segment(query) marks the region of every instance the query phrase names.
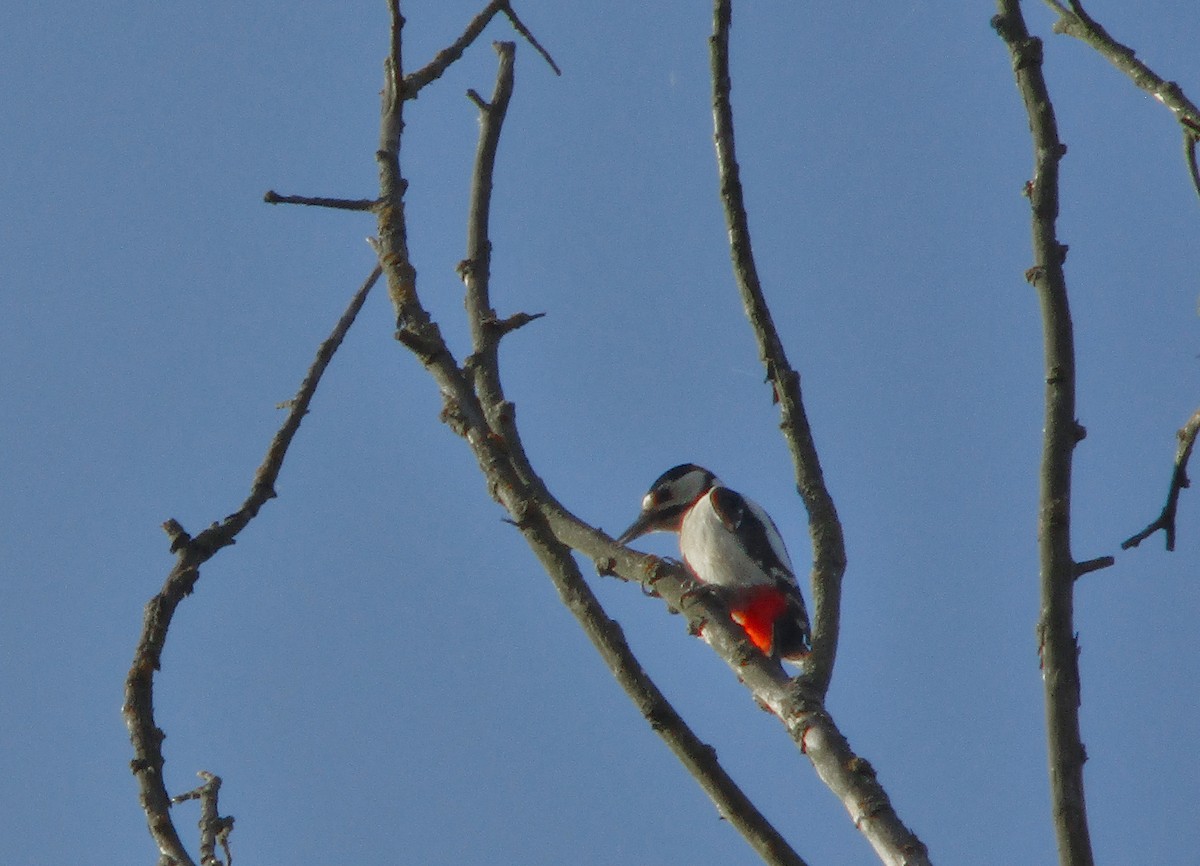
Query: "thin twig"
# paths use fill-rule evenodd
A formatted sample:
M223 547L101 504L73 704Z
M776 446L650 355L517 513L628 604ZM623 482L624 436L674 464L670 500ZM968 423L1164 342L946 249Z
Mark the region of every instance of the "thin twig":
M151 834L159 848L164 863L191 866L193 862L181 840L170 816L170 802L162 772L164 761L161 745L165 733L156 726L153 707L154 673L159 670L169 627L178 604L191 593L200 574L199 568L219 550L234 543L236 537L275 493L274 486L289 446L309 406L327 366L381 273L377 267L355 294L330 336L323 342L296 395L284 423L274 437L252 483L250 494L237 511L192 538L174 518L163 523L177 559L161 590L145 607L143 627L125 686L125 699L122 710L135 754L130 766L139 784L139 797Z
M441 77L450 66L460 58L466 50L478 37L496 15L507 8L509 0L491 0L483 10L470 21L462 35L450 45L438 52L430 62L420 69L406 76L404 80L405 98L411 99L416 98L421 89Z
M374 209L378 203L376 200L366 199L348 199L281 195L272 190L268 190L263 197L264 202L270 204L291 204L357 211L369 211Z
M1189 99L1175 82L1163 79L1137 58L1134 49L1116 40L1084 10L1081 0L1070 0L1068 8L1059 0L1044 0L1060 16L1054 25L1055 32L1069 35L1086 43L1132 80L1135 85L1149 93L1169 109L1183 128L1185 153L1185 159L1194 189L1200 197L1200 173L1197 169L1195 158L1195 142L1200 133L1200 109Z
M1072 325L1064 271L1065 248L1055 236L1059 206L1058 165L1067 148L1059 140L1055 115L1042 72L1042 41L1029 35L1018 0L998 0L998 13L991 22L1009 50L1016 82L1027 112L1035 157L1034 176L1026 188L1032 210L1032 235L1035 264L1025 274L1038 291L1042 311L1045 365L1045 419L1040 483L1038 535L1041 570L1041 616L1039 627L1047 721L1048 757L1053 816L1062 866L1091 866L1093 859L1086 814L1083 766L1086 757L1079 729L1080 681L1073 615L1073 589L1079 569L1071 553L1071 478L1073 451L1083 434L1075 413L1075 356Z
M1093 572L1111 567L1115 564L1115 559L1112 555L1107 555L1082 562L1076 563L1074 578L1077 579Z
M561 75L561 71L549 54L520 20L508 0L492 0L468 25L461 36L452 44L438 53L427 65L404 77L404 98L414 99L424 87L441 77L452 64L461 58L466 49L473 43L496 15L502 12L509 20L515 30L537 50L556 74Z
M226 858L225 866L232 866L232 858L228 842L228 836L233 827L235 819L231 816L220 817L218 803L219 790L222 783L220 777L206 771L199 771L198 776L203 780L203 784L192 790L171 798L172 805L198 798L201 802L201 816L198 823L200 831L200 866L222 866L221 862L216 856L216 847L218 843L222 845Z
M1122 549L1129 549L1137 546L1144 540L1161 529L1165 534L1167 552L1175 550L1176 532L1176 517L1179 497L1183 489L1189 487L1190 483L1187 473L1187 468L1200 428L1200 410L1197 410L1177 433L1179 441L1166 503L1159 516L1144 529L1121 544Z
M1200 134L1190 129L1184 129L1183 134L1183 140L1185 161L1194 190L1200 197L1200 167L1197 163L1197 143L1200 139Z
M511 5L506 4L505 13L514 29L540 54L556 75L562 76L561 70L547 50L543 47L519 18Z

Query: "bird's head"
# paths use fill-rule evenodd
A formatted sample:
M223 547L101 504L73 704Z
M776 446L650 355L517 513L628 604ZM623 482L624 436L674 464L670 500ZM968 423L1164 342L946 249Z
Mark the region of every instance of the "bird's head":
M719 486L720 482L712 472L697 465L688 463L677 466L662 474L653 484L643 498L639 517L616 539L619 544L625 544L643 535L656 531L678 531L684 515L691 506L714 486Z

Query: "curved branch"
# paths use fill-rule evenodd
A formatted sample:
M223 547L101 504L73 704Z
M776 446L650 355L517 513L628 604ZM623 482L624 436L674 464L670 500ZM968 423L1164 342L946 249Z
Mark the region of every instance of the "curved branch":
M126 682L122 712L135 754L130 766L138 782L140 802L165 866L192 866L193 862L181 840L169 813L171 802L163 776L164 759L161 746L165 733L156 726L153 708L154 673L159 670L169 627L178 604L193 591L201 566L221 549L230 545L270 498L275 496L274 486L291 442L311 402L323 374L381 273L377 267L355 294L330 335L322 344L295 397L291 400L289 413L270 445L265 458L255 474L249 495L238 510L193 538L173 519L163 524L177 559L161 590L146 606L142 630Z
M1129 549L1137 546L1148 537L1161 529L1165 534L1166 551L1173 551L1175 547L1176 533L1176 516L1179 497L1183 489L1190 486L1187 468L1200 428L1200 410L1197 410L1177 433L1179 440L1168 494L1165 506L1159 516L1143 530L1122 543L1122 549Z
M813 552L811 580L814 600L813 650L805 668L805 675L823 696L828 690L836 657L840 621L841 581L847 564L842 529L833 500L826 488L818 455L802 399L799 374L791 367L762 290L753 256L749 227L736 158L729 67L729 29L731 21L731 0L716 0L714 7L714 31L710 41L713 94L714 131L720 183L720 194L728 228L734 273L741 297L758 345L760 357L781 413L781 427L792 457L798 492L807 508Z
M1055 116L1042 72L1042 41L1029 35L1018 0L997 0L999 12L991 22L1009 49L1015 79L1027 112L1035 156L1034 177L1026 188L1032 209L1032 241L1035 263L1025 274L1039 294L1043 322L1045 366L1045 416L1039 499L1039 549L1041 568L1041 618L1038 626L1044 682L1052 808L1062 866L1090 866L1093 861L1086 812L1083 771L1086 754L1080 737L1079 712L1081 689L1073 616L1073 587L1079 569L1071 553L1070 528L1072 452L1085 433L1075 417L1075 359L1073 331L1063 266L1067 248L1056 239L1056 221L1059 209L1058 168L1066 148L1059 140Z
M1044 0L1059 16L1053 31L1071 36L1089 45L1133 81L1135 85L1147 92L1170 110L1183 128L1185 148L1185 161L1195 190L1200 196L1200 176L1195 163L1195 142L1200 133L1200 109L1183 92L1177 83L1163 79L1137 58L1134 49L1117 41L1084 10L1081 0L1069 0L1069 7L1058 0Z
M844 539L836 508L825 484L818 455L802 399L799 375L791 366L766 301L757 272L736 155L729 64L729 34L732 12L732 0L714 0L713 31L710 42L714 129L721 198L729 234L734 274L776 402L780 405L782 429L793 460L798 491L808 511L813 553L811 580L814 599L813 650L789 698L758 696L779 715L828 787L840 798L884 863L915 864L930 862L923 842L902 823L868 763L854 754L823 705L835 663L840 623L841 580L846 566Z

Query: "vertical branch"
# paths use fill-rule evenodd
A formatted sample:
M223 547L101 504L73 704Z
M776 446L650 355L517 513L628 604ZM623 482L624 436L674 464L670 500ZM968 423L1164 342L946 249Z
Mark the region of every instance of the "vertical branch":
M843 533L833 500L825 485L820 462L802 399L799 374L791 367L764 296L756 269L735 149L729 65L729 32L731 21L731 0L714 0L714 30L710 43L713 95L714 134L722 202L728 228L734 273L744 306L758 344L759 352L782 416L781 426L791 454L798 490L809 514L809 530L813 548L812 583L814 607L813 649L805 674L823 696L828 690L835 662L840 624L841 582L846 563Z
M1086 814L1083 770L1086 754L1080 737L1079 716L1081 689L1073 616L1073 586L1077 571L1070 544L1071 471L1074 447L1085 435L1075 416L1075 360L1072 325L1063 266L1067 248L1057 240L1058 166L1067 149L1059 140L1054 112L1042 72L1042 41L1029 35L1018 0L998 0L998 13L991 22L1008 47L1017 84L1027 111L1034 150L1034 175L1026 189L1032 208L1032 241L1035 263L1025 274L1040 298L1044 336L1045 374L1045 420L1040 484L1038 529L1041 579L1041 615L1038 628L1043 672L1053 819L1057 834L1060 862L1065 866L1091 866L1093 859Z
M404 196L408 185L402 174L399 158L404 122L405 85L403 71L402 37L405 20L401 13L399 0L387 0L391 19L389 53L384 64L380 137L376 158L379 167L380 195L377 213L378 221L378 256L387 279L389 295L396 313L398 330L402 332L428 324L428 316L418 302L416 292L416 271L412 264L408 248Z
M467 248L468 258L461 262L458 269L466 287L466 309L478 370L496 373L492 387L499 393L497 354L501 332L490 304L490 291L489 287L491 246L488 230L496 155L501 131L514 85L514 58L516 45L512 42L498 42L493 44L499 58L497 77L490 103L486 103L472 91L471 95L481 113L480 133L472 176L472 192L468 217Z

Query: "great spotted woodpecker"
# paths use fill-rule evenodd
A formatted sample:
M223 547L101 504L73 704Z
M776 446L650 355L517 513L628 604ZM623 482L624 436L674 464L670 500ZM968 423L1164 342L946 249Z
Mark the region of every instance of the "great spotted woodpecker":
M622 544L654 531L678 532L681 553L687 570L701 583L715 588L729 609L732 620L743 628L751 642L766 655L797 663L809 652L810 628L805 605L784 543L773 521L757 503L724 486L713 473L692 463L673 467L658 478L643 499L638 519L616 539Z

